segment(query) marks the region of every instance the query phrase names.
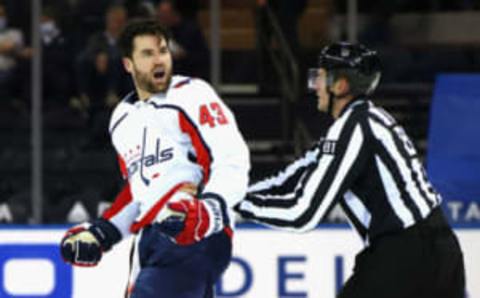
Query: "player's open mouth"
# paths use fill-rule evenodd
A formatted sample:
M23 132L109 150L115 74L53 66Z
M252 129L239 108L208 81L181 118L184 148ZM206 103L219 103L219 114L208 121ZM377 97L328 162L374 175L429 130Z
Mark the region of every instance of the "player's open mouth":
M163 69L156 69L153 74L154 78L160 80L164 78L166 73L167 72Z

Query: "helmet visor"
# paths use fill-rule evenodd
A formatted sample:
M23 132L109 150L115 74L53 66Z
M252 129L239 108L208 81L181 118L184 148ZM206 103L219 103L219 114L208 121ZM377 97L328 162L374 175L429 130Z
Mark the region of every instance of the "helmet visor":
M308 77L307 75L308 80L307 82L309 91L310 90L317 90L319 86L318 85L318 80L319 68L309 68L308 71Z
M331 86L333 83L333 76L329 75L325 69L323 68L309 68L308 73L308 89L311 90L316 91L321 88L327 88L327 86Z

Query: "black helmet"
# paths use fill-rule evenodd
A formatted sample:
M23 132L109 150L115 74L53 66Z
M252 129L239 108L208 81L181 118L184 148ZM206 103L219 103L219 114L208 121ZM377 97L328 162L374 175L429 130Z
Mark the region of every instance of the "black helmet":
M341 77L346 77L349 81L351 88L351 93L356 96L361 95L368 95L374 91L378 84L381 75L380 62L376 52L360 44L354 44L346 42L337 42L323 48L319 56L318 67L323 68L327 70L327 87Z

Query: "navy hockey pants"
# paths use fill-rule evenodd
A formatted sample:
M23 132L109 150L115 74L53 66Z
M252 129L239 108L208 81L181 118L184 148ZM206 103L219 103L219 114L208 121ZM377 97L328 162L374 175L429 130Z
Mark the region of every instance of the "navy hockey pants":
M158 231L157 226L151 225L143 230L140 240L135 247L140 261L140 271L131 290L131 298L214 298L214 284L229 265L231 257L231 238L224 233L219 233L191 246L178 246Z

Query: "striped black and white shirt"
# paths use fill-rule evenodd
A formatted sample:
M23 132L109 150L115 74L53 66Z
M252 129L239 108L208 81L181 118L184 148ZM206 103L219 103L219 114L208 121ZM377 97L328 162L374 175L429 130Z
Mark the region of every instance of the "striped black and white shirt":
M415 148L403 129L386 111L363 99L357 99L348 104L323 138L310 150L275 176L266 179L250 186L247 196L237 207L237 211L244 217L270 226L288 230L301 232L314 229L323 217L336 203L340 203L351 223L366 242L381 236L407 228L429 215L433 208L440 204L441 198L428 181L426 174Z

